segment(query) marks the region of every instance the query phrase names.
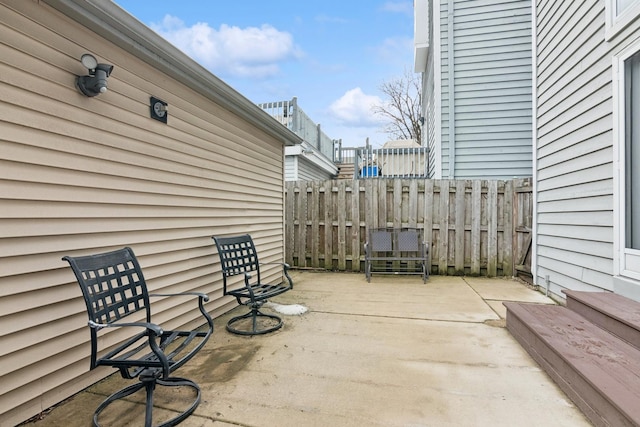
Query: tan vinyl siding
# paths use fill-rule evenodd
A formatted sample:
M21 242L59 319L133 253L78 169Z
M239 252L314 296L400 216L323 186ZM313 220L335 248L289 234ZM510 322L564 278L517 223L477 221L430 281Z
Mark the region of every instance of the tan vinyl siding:
M252 233L263 261L283 260L283 139L171 77L48 6L45 2L13 0L0 3L0 254L0 425L12 425L41 411L113 371L101 369L89 375L89 346L84 303L70 268L60 259L64 255L81 255L130 245L139 257L151 290L166 292L201 291L212 297L206 308L215 316L235 305L235 300L221 298L221 279L211 234ZM78 60L85 51L114 66L107 93L91 99L80 94L74 86L75 75L87 73ZM160 299L152 305L155 317L169 327L190 324L197 318L194 301ZM168 125L149 118L149 97L153 95L169 103ZM266 279L276 279L280 273L270 269Z

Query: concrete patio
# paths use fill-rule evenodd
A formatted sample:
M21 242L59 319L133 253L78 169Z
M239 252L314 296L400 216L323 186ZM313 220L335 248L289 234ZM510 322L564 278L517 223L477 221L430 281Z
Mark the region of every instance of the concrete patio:
M285 316L285 325L281 330L264 336L246 337L232 335L223 328L227 319L238 310L215 320L216 331L204 350L177 374L194 380L202 387L202 402L196 412L180 426L549 426L591 426L588 421L510 335L504 326L505 311L501 301L523 301L552 304L545 296L516 281L502 279L432 276L426 285L416 276L375 276L369 284L361 274L298 272L293 274L296 289L277 298L276 303L301 303L310 309L302 316ZM38 426L90 426L93 411L106 396L126 383L114 374L55 408L41 420L28 424ZM144 406L131 401L114 408L101 420L108 426L143 425ZM159 419L163 411L169 414L184 398L180 394L162 395L159 390L156 401Z

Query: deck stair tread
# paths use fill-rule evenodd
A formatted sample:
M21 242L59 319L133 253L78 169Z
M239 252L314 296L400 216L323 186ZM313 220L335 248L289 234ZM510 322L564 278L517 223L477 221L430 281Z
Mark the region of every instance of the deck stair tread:
M338 167L338 172L337 179L353 179L355 174L355 165L352 163L345 163L343 164L339 164Z
M531 355L547 372L595 425L640 425L640 349L599 327L577 313L565 307L552 305L504 302L507 309L507 327L512 334Z
M578 313L592 322L614 334L624 339L636 347L640 348L640 303L617 294L609 292L592 292L568 290L563 290L567 297L567 307L572 310Z

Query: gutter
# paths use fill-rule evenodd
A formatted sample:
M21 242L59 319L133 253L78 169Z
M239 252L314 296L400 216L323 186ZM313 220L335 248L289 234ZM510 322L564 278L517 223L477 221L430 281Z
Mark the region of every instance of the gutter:
M39 0L98 34L118 47L131 54L204 96L221 105L240 117L255 124L255 126L280 140L286 145L301 143L302 139L275 120L263 110L163 38L116 4L109 0Z

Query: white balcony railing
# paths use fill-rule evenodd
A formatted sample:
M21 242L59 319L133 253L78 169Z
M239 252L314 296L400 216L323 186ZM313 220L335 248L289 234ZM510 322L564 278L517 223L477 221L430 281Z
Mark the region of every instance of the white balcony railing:
M334 162L334 141L321 130L321 125L314 122L297 104L297 99L295 96L292 100L264 103L257 105L312 146L318 150L331 161Z

